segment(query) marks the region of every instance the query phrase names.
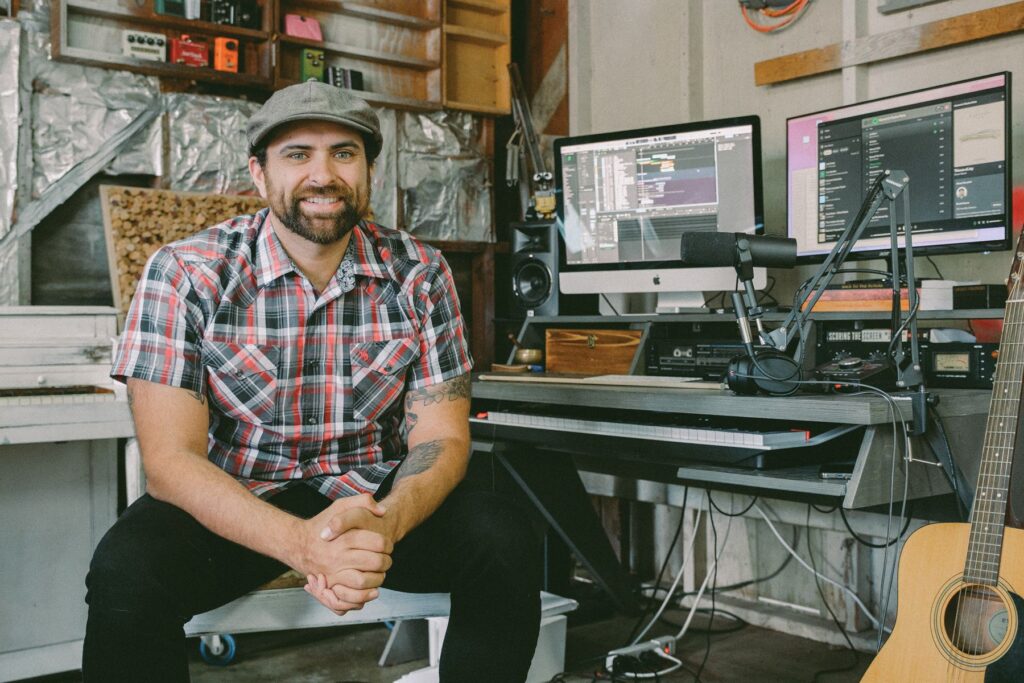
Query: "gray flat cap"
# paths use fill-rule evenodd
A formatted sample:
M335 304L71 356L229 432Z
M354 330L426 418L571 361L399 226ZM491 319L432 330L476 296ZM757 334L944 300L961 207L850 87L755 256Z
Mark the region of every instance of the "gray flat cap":
M250 119L247 125L246 133L250 149L255 147L278 126L294 121L309 120L329 121L350 127L362 133L368 161L372 162L380 152L383 143L378 117L372 108L362 99L354 95L350 91L328 84L311 80L284 88L274 93Z

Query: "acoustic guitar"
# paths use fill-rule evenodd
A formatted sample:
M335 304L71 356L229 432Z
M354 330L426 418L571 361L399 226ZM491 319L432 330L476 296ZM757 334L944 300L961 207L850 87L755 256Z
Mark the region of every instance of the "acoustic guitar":
M862 682L907 683L949 681L1024 682L1024 531L1005 525L1013 451L1017 432L1024 364L1024 287L1021 283L1022 242L1017 242L993 391L982 449L980 469L969 523L928 525L913 533L902 550L898 576L898 609L893 632L864 675Z

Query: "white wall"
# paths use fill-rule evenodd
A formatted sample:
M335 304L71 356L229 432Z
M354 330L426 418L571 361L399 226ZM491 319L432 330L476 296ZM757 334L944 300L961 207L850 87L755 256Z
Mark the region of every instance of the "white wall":
M1015 187L1024 183L1024 32L760 88L754 84L754 63L867 35L891 31L1008 3L995 0L949 0L888 16L877 12L877 0L813 0L797 22L778 33L763 35L747 27L734 0L570 0L569 37L570 61L570 130L577 134L755 113L761 115L766 223L769 234L785 234L785 126L786 118L834 106L1004 70L1014 71L1013 150ZM1010 268L1009 252L988 255L954 255L934 258L947 278L1001 282ZM782 294L789 298L797 272L779 272ZM935 273L926 262L916 271L927 278Z

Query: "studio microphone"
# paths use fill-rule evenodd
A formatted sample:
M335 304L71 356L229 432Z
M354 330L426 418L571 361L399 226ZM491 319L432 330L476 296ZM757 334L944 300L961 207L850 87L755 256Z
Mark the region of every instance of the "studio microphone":
M684 265L711 267L738 266L741 247L749 250L754 266L792 268L796 262L797 243L795 239L778 237L761 236L730 232L683 232L680 244L680 259Z

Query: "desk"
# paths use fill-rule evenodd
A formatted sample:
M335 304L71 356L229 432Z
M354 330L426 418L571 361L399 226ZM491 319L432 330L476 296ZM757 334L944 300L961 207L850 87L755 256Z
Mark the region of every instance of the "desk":
M622 448L623 442L582 434L553 443L550 432L474 422L472 428L474 450L492 452L531 499L538 510L624 612L636 610L631 580L620 566L594 513L576 466L624 476L762 494L772 497L841 504L848 509L869 507L888 502L893 461L891 418L887 402L876 396L828 395L803 395L788 397L737 396L726 390L711 390L594 386L549 383L480 381L477 377L472 390L474 410L529 404L564 405L654 413L673 413L791 421L795 428L812 423L855 425L859 428L834 459L857 456L853 477L848 482L818 480L816 464L761 470L728 467L694 458L667 464L645 448ZM956 460L968 480L974 482L990 392L981 390L938 390L939 406ZM941 469L923 464L911 464L907 496L921 498L949 493L951 489ZM902 491L905 471L902 459L895 463L895 490ZM901 421L911 419L909 399L897 400ZM933 460L916 438L911 443L915 458Z

